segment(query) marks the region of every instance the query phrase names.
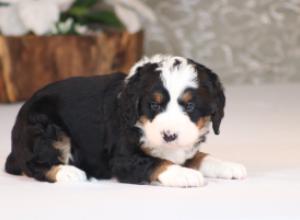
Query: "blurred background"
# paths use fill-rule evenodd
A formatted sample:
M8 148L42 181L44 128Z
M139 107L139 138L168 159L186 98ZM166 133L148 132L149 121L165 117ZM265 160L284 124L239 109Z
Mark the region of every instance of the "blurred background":
M4 36L27 36L31 34L39 36L76 35L82 36L99 34L108 30L126 30L132 34L141 32L145 33L144 37L138 36L145 43L133 41L136 46L125 51L116 51L109 59L98 54L98 62L112 62L105 68L92 68L78 72L64 68L65 73L70 71L70 75L78 75L88 71L95 75L94 70L103 73L117 70L128 71L129 67L142 55L152 55L158 53L166 53L188 57L196 60L208 66L217 72L226 84L255 84L293 82L300 81L300 11L300 0L220 0L216 1L206 0L60 0L0 0L0 33ZM120 59L120 53L134 57L129 61ZM106 48L107 42L102 42L102 50L108 52L112 48ZM123 44L127 45L131 42L122 40ZM144 46L144 53L139 49ZM115 64L112 60L120 63Z
M205 64L215 70L227 84L256 84L277 82L289 82L300 81L300 0L221 0L217 1L205 0L169 0L165 1L155 0L144 0L154 11L157 17L157 23L148 23L145 25L146 33L146 54L152 54L164 52L193 58Z
M98 0L0 0L0 167L2 167L11 147L10 135L17 114L24 101L38 89L49 83L74 76L100 75L116 71L128 72L131 66L144 55L150 56L157 53L165 53L187 57L203 64L216 72L225 86L226 101L225 116L222 122L220 135L216 136L211 132L201 150L224 160L239 162L247 166L248 178L243 181L207 180L208 184L205 188L184 189L129 185L103 181L81 185L67 186L40 184L29 178L10 176L0 169L1 219L37 219L41 216L46 219L62 218L83 219L88 215L92 217L101 215L103 219L130 219L141 216L146 219L157 219L158 215L170 219L199 219L199 212L204 219L291 219L299 220L300 187L300 101L300 0Z

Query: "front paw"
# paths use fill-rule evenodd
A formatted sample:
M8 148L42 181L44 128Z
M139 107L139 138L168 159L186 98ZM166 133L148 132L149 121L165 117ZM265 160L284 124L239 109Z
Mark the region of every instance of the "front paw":
M199 171L179 166L180 165L170 165L167 169L158 176L158 179L161 184L165 186L178 187L199 187L204 185L205 183L203 175L199 172Z
M234 179L242 179L246 178L247 174L246 169L243 165L238 163L228 162L217 159L210 156L207 156L203 161L201 165L200 170L203 174L204 176L209 177L215 178Z

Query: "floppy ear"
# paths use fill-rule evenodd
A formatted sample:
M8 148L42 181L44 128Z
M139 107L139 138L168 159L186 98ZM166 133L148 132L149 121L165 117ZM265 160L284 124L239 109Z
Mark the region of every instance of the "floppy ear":
M191 59L188 59L188 63L189 62L194 65L198 73L198 78L200 82L208 88L212 98L211 109L211 116L212 126L215 134L217 135L221 132L219 130L222 119L224 115L225 100L225 96L223 91L223 87L216 73L213 72L209 69L203 65L196 62Z
M133 75L129 78L125 80L123 89L120 94L119 99L119 114L121 118L123 124L127 127L133 127L139 119L140 115L140 102L144 93L148 87L152 85L153 80L157 79L159 77L160 71L156 69L158 68L158 63L150 63L146 62L141 65L137 67L132 67L134 68L130 71L134 71Z
M209 78L212 84L213 89L212 90L213 99L211 108L212 110L211 118L212 122L213 129L215 134L217 135L221 132L219 130L221 122L221 121L224 115L225 100L225 96L223 91L223 87L218 77L215 73L211 72L209 72Z
M140 67L136 69L136 73L125 82L124 81L124 86L119 98L119 113L123 124L128 127L133 127L138 119L139 115L138 109L140 96L141 86L141 75L140 71L141 67Z

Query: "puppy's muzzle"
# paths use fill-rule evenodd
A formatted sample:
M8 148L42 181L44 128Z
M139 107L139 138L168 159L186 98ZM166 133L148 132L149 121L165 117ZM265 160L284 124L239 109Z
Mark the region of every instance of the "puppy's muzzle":
M166 141L168 143L173 141L177 139L178 135L176 133L172 133L168 131L164 131L163 133L162 131L162 135L165 142Z

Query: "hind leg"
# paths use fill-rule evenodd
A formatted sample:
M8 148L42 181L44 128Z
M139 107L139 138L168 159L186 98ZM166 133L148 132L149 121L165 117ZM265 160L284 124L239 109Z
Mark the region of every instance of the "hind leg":
M56 165L54 165L45 173L46 179L52 182L77 182L84 181L87 179L86 174L85 172L78 168L72 165L69 165L69 162L72 158L71 153L71 147L70 140L66 135L62 135L60 139L58 141L54 141L52 144L53 148L59 151L59 155L58 159L62 162L62 164Z
M22 173L26 175L34 178L40 181L59 182L81 181L86 180L86 176L85 172L73 166L69 165L71 159L71 148L70 139L62 129L61 127L54 123L44 114L36 114L31 116L25 124L20 117L13 130L13 150L16 161L8 160L12 158L8 158L7 163L7 167L13 167L13 165L18 165ZM15 161L15 164L11 163Z
M87 178L85 172L75 166L69 165L70 160L72 159L71 154L71 148L70 139L64 134L60 134L57 140L52 140L49 147L44 145L44 146L40 145L36 153L37 156L35 160L29 162L34 165L32 167L31 165L33 177L40 180L45 180L51 182L72 182L85 181ZM47 153L43 152L43 151L48 148L50 149L46 150ZM42 163L38 163L39 160Z
M22 171L18 165L15 157L13 153L10 153L7 158L5 165L5 171L11 174L16 175L21 175L22 173Z

